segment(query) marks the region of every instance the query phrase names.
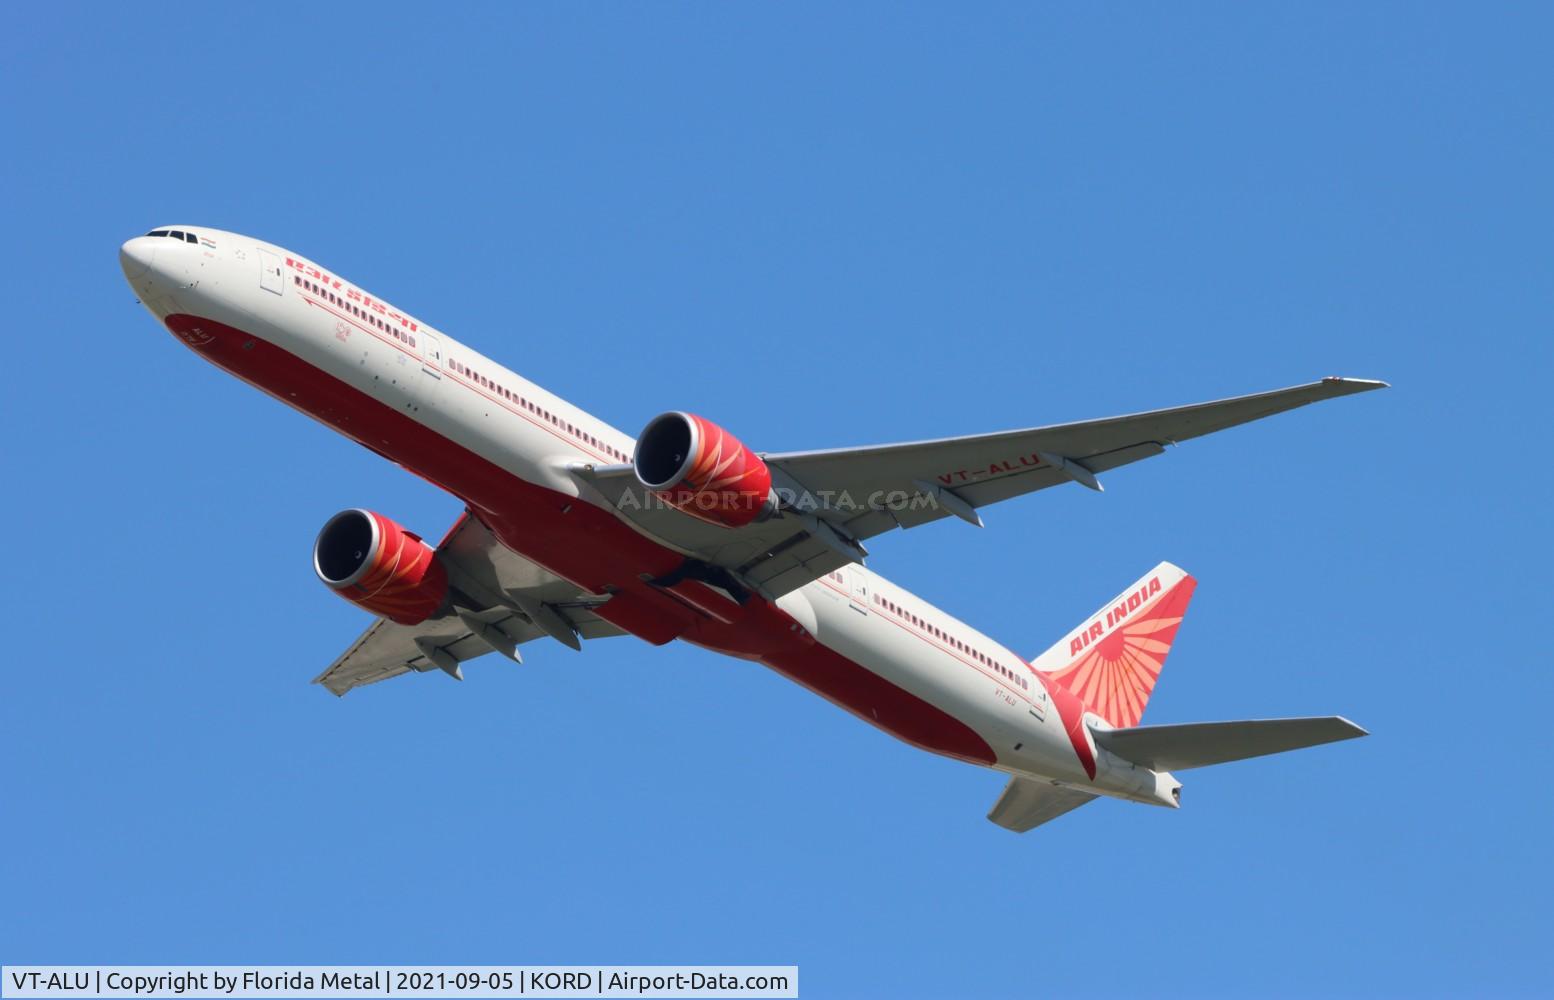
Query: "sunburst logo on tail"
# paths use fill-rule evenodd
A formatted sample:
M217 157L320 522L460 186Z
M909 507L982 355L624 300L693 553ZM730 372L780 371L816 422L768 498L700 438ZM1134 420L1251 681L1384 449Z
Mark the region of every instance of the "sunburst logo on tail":
M1141 583L1140 587L1103 611L1071 639L1070 648L1076 655L1074 661L1048 675L1076 695L1086 708L1118 728L1138 725L1195 587L1195 579L1187 575L1164 589L1158 576Z

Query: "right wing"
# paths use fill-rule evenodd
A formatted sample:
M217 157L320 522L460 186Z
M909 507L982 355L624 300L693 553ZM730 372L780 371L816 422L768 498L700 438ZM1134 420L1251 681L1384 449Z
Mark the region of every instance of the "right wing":
M590 594L503 546L479 520L466 513L437 548L438 555L456 589L482 608L458 607L412 627L377 619L330 667L313 680L340 697L354 688L412 671L441 670L462 680L461 663L495 651L519 661L517 646L547 636L577 649L580 640L626 634L590 611L608 598Z
M843 493L864 504L871 497L902 490L931 497L937 502L912 506L903 511L868 511L852 518L844 525L853 537L866 538L898 526L911 527L950 515L977 521L973 509L1056 485L1076 482L1099 491L1097 474L1162 453L1166 446L1313 403L1385 387L1385 382L1332 377L1290 388L1130 415L980 435L868 447L770 454L764 460L810 490Z
M743 585L772 599L867 555L862 540L899 528L911 528L950 516L981 524L978 508L1045 488L1076 482L1099 490L1097 474L1162 453L1168 445L1313 403L1385 387L1385 382L1331 377L1300 386L1215 401L1116 417L971 436L830 450L761 454L787 502L771 517L736 529L709 523L653 501L628 465L575 464L571 472L598 491L602 500L639 530L703 562L731 573Z
M1096 799L1097 795L1023 777L1013 777L987 817L992 823L1021 834Z

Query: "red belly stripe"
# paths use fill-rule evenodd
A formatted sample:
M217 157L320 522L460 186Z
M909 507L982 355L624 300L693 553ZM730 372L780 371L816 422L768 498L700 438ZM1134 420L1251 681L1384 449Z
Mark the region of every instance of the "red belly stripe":
M924 749L976 763L995 764L996 756L984 739L962 721L813 640L783 611L753 595L738 615L706 616L641 580L665 576L679 565L683 557L636 532L607 510L528 482L416 421L412 416L361 391L266 340L213 320L179 313L165 320L170 331L205 359L264 392L326 424L462 499L508 547L588 591L615 593L595 613L655 644L679 637L717 651L763 663L873 725ZM718 601L715 593L695 595Z

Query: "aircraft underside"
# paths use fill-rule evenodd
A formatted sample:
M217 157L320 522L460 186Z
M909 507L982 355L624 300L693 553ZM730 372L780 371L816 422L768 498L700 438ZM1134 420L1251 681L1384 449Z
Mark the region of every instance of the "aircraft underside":
M1023 832L1103 795L1176 808L1182 785L1169 772L1361 736L1365 731L1338 717L1156 726L1139 723L1195 589L1192 577L1162 562L1031 661L865 568L867 538L951 518L981 526L979 508L1037 490L1075 484L1100 492L1100 473L1162 454L1167 445L1312 403L1382 387L1383 383L1335 378L1253 395L1112 418L956 438L811 452L755 452L713 421L677 410L660 414L634 440L328 272L281 249L230 233L169 229L128 241L120 254L127 280L166 327L201 357L460 498L467 511L435 547L382 514L354 507L329 519L315 544L314 568L322 583L377 619L316 681L337 695L402 674L440 672L462 680L464 662L493 653L521 663L524 644L551 641L577 649L609 636L631 635L657 645L679 640L767 666L907 744L1013 775L988 818Z

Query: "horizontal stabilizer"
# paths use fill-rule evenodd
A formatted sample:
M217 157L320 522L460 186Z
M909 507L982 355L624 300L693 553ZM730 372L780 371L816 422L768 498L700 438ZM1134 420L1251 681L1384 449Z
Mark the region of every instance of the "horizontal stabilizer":
M997 825L1013 831L1022 833L1058 817L1096 798L1093 794L1021 777L1013 777L988 815L988 819Z
M1091 731L1096 743L1125 760L1159 771L1183 770L1277 753L1365 736L1368 732L1341 716L1166 725Z

